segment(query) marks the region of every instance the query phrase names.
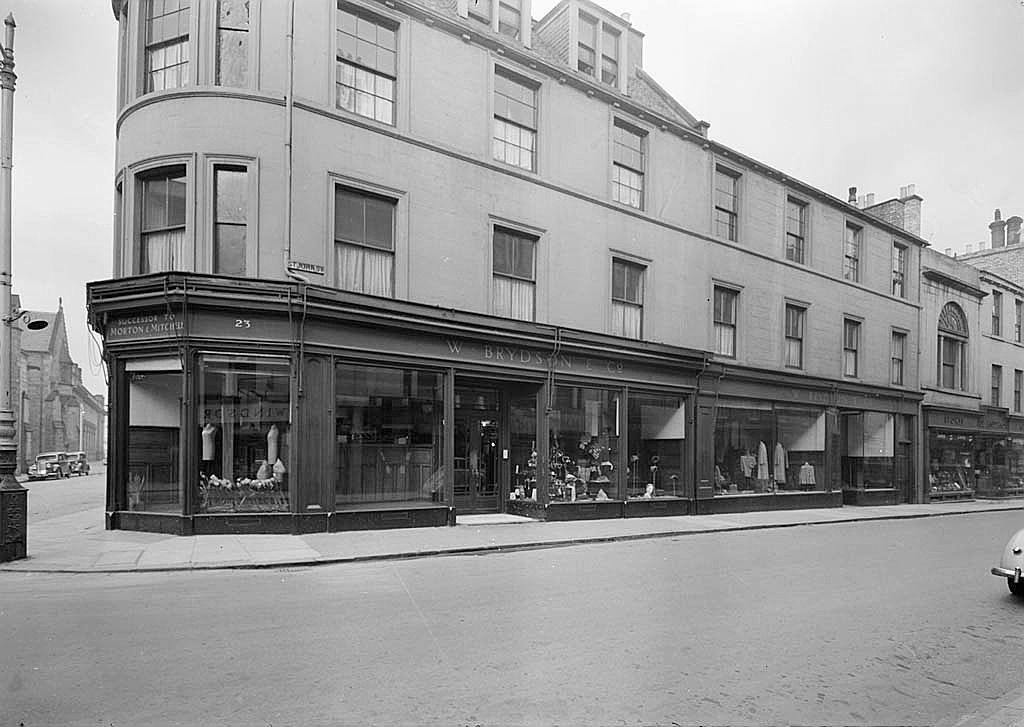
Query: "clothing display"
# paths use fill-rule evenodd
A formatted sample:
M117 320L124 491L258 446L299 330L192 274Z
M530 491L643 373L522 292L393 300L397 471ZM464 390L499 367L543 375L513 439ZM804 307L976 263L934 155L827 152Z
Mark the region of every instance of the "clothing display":
M753 476L756 465L756 459L752 455L746 454L740 456L740 465L744 477L749 478Z
M757 480L769 480L767 447L763 441L758 444L757 469Z
M203 428L201 433L202 441L202 459L206 461L211 461L215 459L215 443L214 436L218 428L208 422Z
M785 484L786 480L787 457L785 449L781 443L777 443L774 452L774 478L775 482Z
M799 474L799 483L801 487L808 486L816 486L815 470L814 466L806 462L800 467Z
M278 447L279 431L277 425L275 424L270 427L267 436L267 461L274 462L278 459Z

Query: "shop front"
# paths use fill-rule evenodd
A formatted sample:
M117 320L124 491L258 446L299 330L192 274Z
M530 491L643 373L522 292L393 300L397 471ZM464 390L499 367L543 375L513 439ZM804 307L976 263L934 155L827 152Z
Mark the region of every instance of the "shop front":
M1024 496L1024 419L1010 416L1006 409L983 406L981 410L980 425L973 442L973 454L975 473L976 496L986 498L1008 498Z
M698 424L713 431L711 477L698 488L698 511L712 513L842 506L847 503L912 501L913 421L919 398L883 388L840 386L831 381L775 374L770 377L753 372L726 369L713 396L701 393ZM879 427L889 435L884 448L873 438L865 439L865 426L872 432ZM858 490L852 497L846 490Z
M927 443L924 489L927 500L933 502L948 500L973 499L976 489L975 447L980 434L981 414L976 410L959 410L925 405L923 409L925 419Z
M309 532L454 524L460 514L510 512L548 520L692 513L695 489L693 403L698 371L707 367L704 355L687 350L347 294L297 283L233 280L203 275L167 274L89 284L90 323L103 335L111 372L110 461L107 492L107 527L185 534L239 532Z

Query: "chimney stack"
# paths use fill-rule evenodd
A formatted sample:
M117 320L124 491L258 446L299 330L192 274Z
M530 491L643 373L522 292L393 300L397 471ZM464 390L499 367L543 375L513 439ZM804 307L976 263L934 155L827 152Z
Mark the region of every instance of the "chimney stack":
M997 208L994 212L994 219L989 226L991 233L992 249L1004 247L1006 243L1006 222L1001 220L1001 211Z
M857 205L857 187L853 186L849 188L848 204Z
M922 205L923 199L920 195L916 194L916 185L912 184L901 188L901 196L900 200L903 204L903 228L908 232L916 236L920 237L921 233L921 227Z
M1012 216L1006 220L1006 232L1007 238L1006 242L1007 246L1012 245L1017 245L1021 243L1021 226L1024 221L1020 216Z

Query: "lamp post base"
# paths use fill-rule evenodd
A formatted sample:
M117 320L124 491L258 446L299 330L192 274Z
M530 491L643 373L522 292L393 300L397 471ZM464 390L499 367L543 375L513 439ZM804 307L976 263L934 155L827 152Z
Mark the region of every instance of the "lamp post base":
M27 499L28 491L15 479L17 453L15 421L12 411L0 411L0 563L27 557Z

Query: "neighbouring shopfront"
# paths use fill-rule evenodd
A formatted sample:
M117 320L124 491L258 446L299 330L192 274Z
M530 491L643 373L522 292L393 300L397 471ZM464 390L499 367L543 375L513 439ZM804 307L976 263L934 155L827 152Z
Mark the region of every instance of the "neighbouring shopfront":
M929 440L930 444L927 487L931 500L962 499L974 497L991 498L1024 497L1024 418L1009 415L1005 409L982 406L979 411L961 412L946 410L931 410L928 414Z
M751 372L726 370L714 399L702 393L699 423L713 430L713 479L698 488L699 512L722 512L840 506L844 504L914 502L913 473L915 417L920 398L912 394L864 386L837 387L832 381L774 375L771 380Z
M103 334L112 376L107 506L109 527L177 533L302 532L453 524L459 514L509 512L547 520L692 513L696 489L694 403L698 371L707 369L706 357L693 351L392 301L385 302L297 283L231 280L212 276L173 273L89 284L90 324Z
M976 443L979 439L979 429L981 425L981 413L976 410L972 411L924 406L927 443L926 468L923 487L928 501L939 501L953 499L972 499L976 494Z

